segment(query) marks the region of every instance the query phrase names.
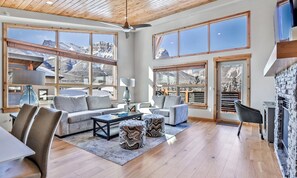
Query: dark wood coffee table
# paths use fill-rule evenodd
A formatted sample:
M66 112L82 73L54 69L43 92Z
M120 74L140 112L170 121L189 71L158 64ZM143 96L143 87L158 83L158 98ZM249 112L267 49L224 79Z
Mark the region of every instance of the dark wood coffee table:
M119 134L119 130L118 126L119 122L130 119L136 119L141 120L141 115L142 117L143 113L137 112L129 112L127 116L119 116L116 114L109 114L105 115L95 116L91 118L93 121L93 136L97 136L109 140L112 138L117 137Z

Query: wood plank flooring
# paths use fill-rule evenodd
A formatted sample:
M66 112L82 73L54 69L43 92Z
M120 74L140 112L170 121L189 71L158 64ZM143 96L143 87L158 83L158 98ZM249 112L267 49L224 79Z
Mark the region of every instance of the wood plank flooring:
M281 177L280 171L273 148L273 145L261 140L258 131L258 127L251 125L244 125L241 132L241 138L237 138L237 127L222 125L217 125L213 122L193 121L190 122L192 126L175 137L147 152L141 156L129 162L123 166L118 165L76 147L58 139L55 139L51 150L48 178L89 178L93 177L120 178L124 177L135 178L133 177L142 178L146 177L159 178L172 178L176 177L181 178L186 178L190 177L197 178L215 178L219 177L226 178L274 178Z

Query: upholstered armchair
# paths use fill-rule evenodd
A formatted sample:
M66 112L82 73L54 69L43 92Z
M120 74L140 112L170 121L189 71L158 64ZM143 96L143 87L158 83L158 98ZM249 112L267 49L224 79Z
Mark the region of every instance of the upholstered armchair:
M254 123L260 124L259 125L259 131L261 135L261 139L263 140L262 127L263 119L261 114L259 110L254 109L243 105L239 102L241 101L235 101L235 106L236 112L240 121L240 125L238 130L238 134L237 134L239 137L241 129L243 122Z
M183 104L183 102L180 96L153 96L152 101L153 102L148 102L140 103L136 105L136 110L145 114L158 114L164 116L165 120L165 124L172 125L174 126L179 124L183 122L187 122L188 116L188 106L187 104Z

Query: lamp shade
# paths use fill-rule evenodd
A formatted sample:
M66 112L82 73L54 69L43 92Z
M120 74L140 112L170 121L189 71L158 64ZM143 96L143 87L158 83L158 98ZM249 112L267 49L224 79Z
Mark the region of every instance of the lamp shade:
M120 86L131 87L135 87L135 79L134 78L128 79L130 78L120 78Z
M15 84L32 85L44 85L45 83L45 73L40 71L28 70L14 70L13 72L12 79L12 83Z

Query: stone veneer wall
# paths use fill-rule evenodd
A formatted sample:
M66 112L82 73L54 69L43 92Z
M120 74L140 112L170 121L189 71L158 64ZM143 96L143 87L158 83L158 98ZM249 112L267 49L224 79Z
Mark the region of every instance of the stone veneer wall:
M281 168L283 175L290 177L297 177L297 143L296 145L297 139L297 98L297 64L293 64L289 69L283 71L276 75L275 79L276 95L276 105L274 139L275 140L274 144L274 148L278 157ZM279 96L285 98L288 102L289 117L288 136L288 156L284 153L280 146L281 146L281 123L283 111L282 110L282 100L279 100Z

